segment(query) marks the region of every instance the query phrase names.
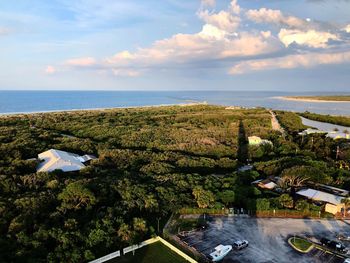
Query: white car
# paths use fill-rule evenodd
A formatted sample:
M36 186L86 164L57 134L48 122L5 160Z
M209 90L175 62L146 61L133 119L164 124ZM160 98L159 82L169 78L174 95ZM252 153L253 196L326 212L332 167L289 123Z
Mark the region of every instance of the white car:
M248 246L249 244L250 243L246 240L239 240L233 243L233 248L238 249L236 250L240 250Z
M344 263L350 263L350 258L346 258L344 261Z

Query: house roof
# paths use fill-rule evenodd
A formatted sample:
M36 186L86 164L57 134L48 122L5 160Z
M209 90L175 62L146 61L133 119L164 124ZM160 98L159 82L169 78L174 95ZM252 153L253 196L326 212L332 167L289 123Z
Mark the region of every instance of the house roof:
M262 184L264 188L270 189L274 189L277 185L277 184L269 179L265 179L265 180L260 179L255 181L254 180L251 184L259 185L262 186Z
M338 195L344 196L348 196L349 195L349 191L347 190L335 187L322 184L317 184L318 187L326 191L328 190L329 191L334 193Z
M316 201L320 201L336 205L341 204L341 200L345 198L343 197L313 189L307 188L308 189L304 189L297 192L297 194L308 198Z
M56 170L61 170L65 172L72 171L76 171L81 169L85 167L83 163L82 157L76 154L58 150L52 149L49 150L39 154L38 158L43 161L38 165L37 170L39 172L50 172Z

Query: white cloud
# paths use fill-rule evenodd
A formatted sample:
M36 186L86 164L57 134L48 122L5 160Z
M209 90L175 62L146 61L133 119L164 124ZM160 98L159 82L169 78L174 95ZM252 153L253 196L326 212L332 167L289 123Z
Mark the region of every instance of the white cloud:
M112 69L112 71L113 75L117 76L132 77L138 77L141 73L140 71L132 70L115 69Z
M55 67L54 67L50 65L48 65L45 69L45 73L50 75L55 73L56 71Z
M299 50L303 48L327 48L329 40L338 40L338 35L322 30L317 30L313 28L316 24L312 22L292 16L286 16L279 10L265 9L242 11L236 0L232 0L226 9L215 12L211 12L202 7L214 5L216 1L203 1L197 13L198 17L204 21L202 28L199 32L191 34L175 34L167 38L156 41L148 47L142 47L133 51L125 50L103 59L97 60L91 57L79 58L67 60L64 65L68 66L89 68L111 73L118 76L136 77L150 70L154 70L192 66L201 67L204 62L206 67L219 63L225 66L228 61L236 61L239 63L230 69L230 74L235 74L272 68L310 67L319 64L332 64L325 61L336 61L340 54L315 54L291 55L274 59L253 60L262 56L267 57L277 53L287 52L288 47L293 43L300 45ZM258 23L274 24L281 28L277 36L270 31L268 26L265 30L246 27L242 24L247 18ZM290 49L293 53L296 50Z
M345 32L350 33L350 24L347 25L347 26L343 28L343 31L347 31Z
M300 44L298 45L303 45L314 48L326 48L329 40L338 40L338 37L334 34L327 32L322 32L314 30L303 31L299 30L291 30L282 28L279 33L278 36L282 43L287 47L293 43Z
M87 67L92 66L96 64L96 60L94 58L90 57L81 57L83 58L78 58L70 59L65 62L65 65L73 66L78 67Z
M240 7L237 2L237 0L232 0L230 4L230 11L233 13L237 15L239 14L241 9L240 8Z
M204 7L214 7L216 3L216 0L201 0L201 5Z
M209 13L208 10L204 10L206 11L200 11L198 14L199 17L208 24L209 24L227 32L231 32L232 33L236 31L240 23L240 17L235 15L233 15L229 12L223 10L217 13Z
M303 19L301 19L297 17L284 15L280 10L275 10L271 9L261 8L262 9L254 10L248 10L246 13L247 18L257 23L269 23L276 24L293 28L304 28L308 26L309 22Z
M150 47L144 48L139 48L133 52L127 50L117 53L98 62L91 58L83 58L73 59L66 61L66 65L74 66L110 69L114 75L121 76L128 76L132 77L137 76L152 68L167 67L171 67L203 61L213 61L225 59L229 59L266 54L280 50L282 46L276 37L272 36L271 31L236 32L240 23L240 18L238 14L241 10L235 1L232 1L228 8L217 13L209 13L209 11L199 11L198 15L205 23L199 32L192 34L176 34L168 38L155 41Z
M250 56L264 54L276 51L280 48L278 41L267 32L262 33L260 32L255 34L247 32L243 32L238 35L231 35L224 31L207 23L198 34L176 34L170 38L157 41L149 48L141 48L133 53L126 51L121 52L109 58L105 59L105 63L112 67L119 68L149 68L153 66L164 64L182 64L202 60L211 60Z
M350 63L350 51L345 52L331 53L313 53L303 54L289 55L284 57L255 60L245 61L239 63L230 69L229 73L233 75L237 74L241 74L249 72L266 70L279 69L305 68L315 67L319 65Z

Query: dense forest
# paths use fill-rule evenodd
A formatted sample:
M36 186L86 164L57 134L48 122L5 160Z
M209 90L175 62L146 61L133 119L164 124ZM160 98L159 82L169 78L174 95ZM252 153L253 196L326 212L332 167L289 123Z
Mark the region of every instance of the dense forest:
M311 180L349 188L350 171L339 167L348 160L337 160L335 150L339 143L320 135L310 138L300 138L294 134L304 128L295 113L277 112L277 117L288 133L283 136L279 133L271 130L271 116L266 109L225 109L225 107L196 105L198 106L181 106L68 112L6 116L0 119L0 262L85 262L140 241L159 232L158 223L164 224L172 213L184 207L205 208L243 207L254 210L291 208L291 197L287 194L278 197L273 193L266 193L251 185L251 181L273 175L285 177L302 176ZM37 154L52 148L79 154L92 154L98 157L85 168L77 172L36 173ZM272 146L247 146L247 136L256 135L273 142ZM255 171L236 172L238 167L248 160L255 164ZM298 203L297 209L320 209L304 203Z

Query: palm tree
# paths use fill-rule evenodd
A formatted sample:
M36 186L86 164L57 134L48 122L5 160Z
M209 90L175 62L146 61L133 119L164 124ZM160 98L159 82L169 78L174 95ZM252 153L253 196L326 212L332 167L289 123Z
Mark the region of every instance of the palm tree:
M343 202L344 206L344 216L348 215L347 214L347 208L349 207L350 203L350 199L348 198L343 198L341 201L342 204Z
M309 177L306 177L294 174L284 174L281 178L278 183L281 188L285 190L289 189L290 187L290 192L293 199L293 208L295 207L296 195L296 188L303 186L305 182L309 180Z

